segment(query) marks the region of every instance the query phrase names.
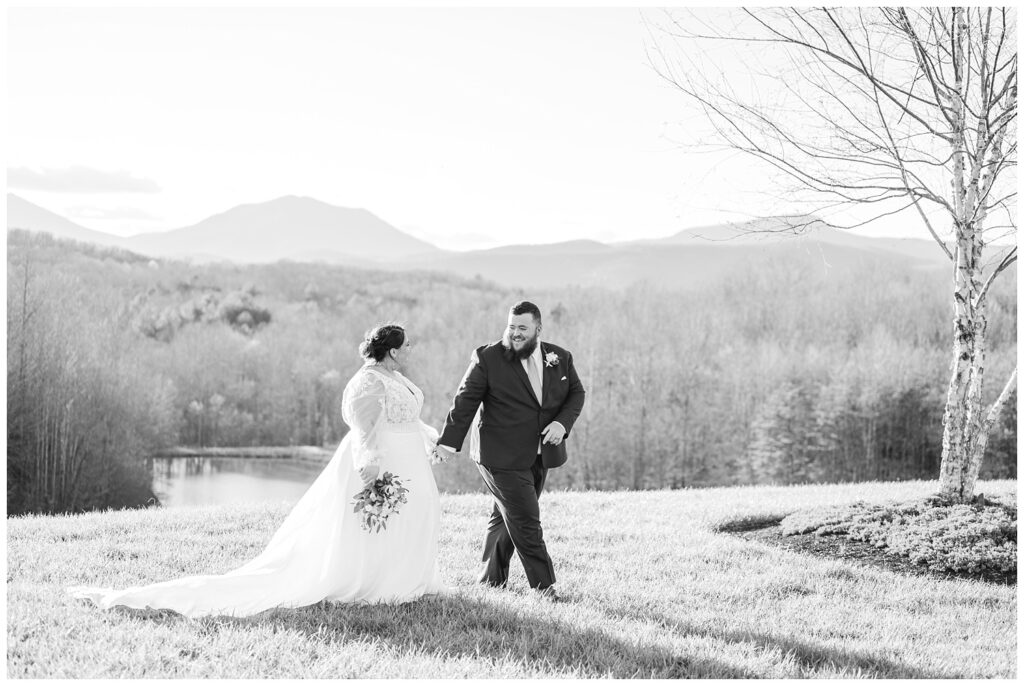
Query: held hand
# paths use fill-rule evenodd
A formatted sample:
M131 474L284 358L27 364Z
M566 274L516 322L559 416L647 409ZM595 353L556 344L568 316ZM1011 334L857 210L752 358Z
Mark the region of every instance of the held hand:
M438 444L434 446L431 455L431 462L434 464L438 464L443 463L455 454L455 451L447 446Z
M555 445L559 445L563 441L566 432L563 426L558 422L552 422L542 431L543 442Z
M377 477L380 471L379 465L366 465L357 470L362 480L365 487L374 481Z

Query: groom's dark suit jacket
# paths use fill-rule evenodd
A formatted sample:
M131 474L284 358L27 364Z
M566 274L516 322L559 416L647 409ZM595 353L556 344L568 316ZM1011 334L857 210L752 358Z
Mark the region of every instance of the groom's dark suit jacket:
M478 348L473 352L470 365L459 387L438 443L460 450L478 408L482 403L480 423L480 465L494 469L530 469L536 460L538 440L544 427L556 420L566 428L566 439L584 404L585 392L573 364L571 353L561 347L540 341L543 363L542 398L537 399L521 361L505 359L503 344L499 341ZM542 445L542 465L549 468L560 466L568 459L564 440L559 446L548 444ZM558 363L547 365L548 353L557 355Z

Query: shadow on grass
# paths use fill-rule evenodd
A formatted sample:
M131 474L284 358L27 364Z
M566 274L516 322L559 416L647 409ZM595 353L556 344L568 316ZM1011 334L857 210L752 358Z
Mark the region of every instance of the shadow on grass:
M660 613L627 608L614 608L604 607L606 614L615 619L637 619L639 615L647 621L656 623L679 636L694 636L736 644L751 645L767 651L779 651L785 656L790 656L803 671L800 677L819 678L834 676L853 678L922 679L942 679L965 678L970 675L925 670L873 655L816 644L810 641L788 636L771 635L752 631L734 631L699 627Z
M783 516L775 515L755 515L721 522L711 527L712 533L737 533L751 531L779 525L784 518Z
M451 659L468 658L482 662L481 676L501 678L503 665L514 672L508 676L529 675L628 678L756 678L762 676L724 661L692 656L660 646L628 641L594 628L579 628L570 621L557 619L540 600L535 608L496 603L453 594L400 605L349 605L322 603L303 608L270 610L249 618L218 617L195 620L198 633L216 633L224 623L238 627L267 625L304 634L308 640L335 646L353 642L384 643L393 653L427 655ZM191 621L173 612L119 609L122 613L162 624L175 625ZM423 679L438 675L423 673Z

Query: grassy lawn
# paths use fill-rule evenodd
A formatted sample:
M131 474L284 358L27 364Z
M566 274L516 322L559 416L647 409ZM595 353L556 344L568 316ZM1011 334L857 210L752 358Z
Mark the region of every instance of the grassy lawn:
M96 513L73 516L8 519L7 675L16 678L260 678L342 678L751 677L1016 678L1016 586L903 575L850 562L811 557L713 530L737 519L778 518L805 506L918 497L935 491L934 481L830 486L736 488L680 491L545 494L541 512L564 603L546 604L528 592L521 566L514 560L509 590L484 589L473 583L490 500L484 495L443 496L441 568L453 594L400 606L314 606L292 610L272 610L251 618L189 620L167 612L102 610L64 595L62 587L74 585L130 586L185 575L228 571L257 554L286 513L287 506L224 507ZM1016 481L983 482L978 490L987 494L1016 493Z

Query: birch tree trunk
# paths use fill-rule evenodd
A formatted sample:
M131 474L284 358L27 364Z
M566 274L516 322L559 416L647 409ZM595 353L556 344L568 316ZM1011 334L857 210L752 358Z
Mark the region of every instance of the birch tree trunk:
M1016 370L985 418L983 402L987 324L986 301L987 286L999 271L993 273L988 283L982 284L984 240L982 230L987 211L986 201L996 168L1004 161L1003 144L1007 125L1000 127L992 134L988 117L977 117L973 145L968 142L967 103L972 99L968 90L972 71L969 29L965 7L953 8L953 33L951 43L954 71L953 88L945 97L952 125L952 202L955 215L954 234L956 239L953 299L954 311L953 356L943 420L943 451L940 472L940 494L960 503L972 499L990 429L997 419L1007 396L1014 386ZM977 99L990 111L995 98L988 84L987 51L982 51L980 65L973 66L980 83ZM1016 111L1016 84L1015 79L1007 92L1007 111Z
M953 359L943 419L942 463L940 469L940 494L957 501L967 500L973 496L973 483L968 484L967 478L974 453L973 448L980 443L983 430L982 414L982 397L984 374L986 320L983 300L975 306L977 295L981 286L974 266L980 258L981 250L972 226L958 227L957 262L955 271Z

